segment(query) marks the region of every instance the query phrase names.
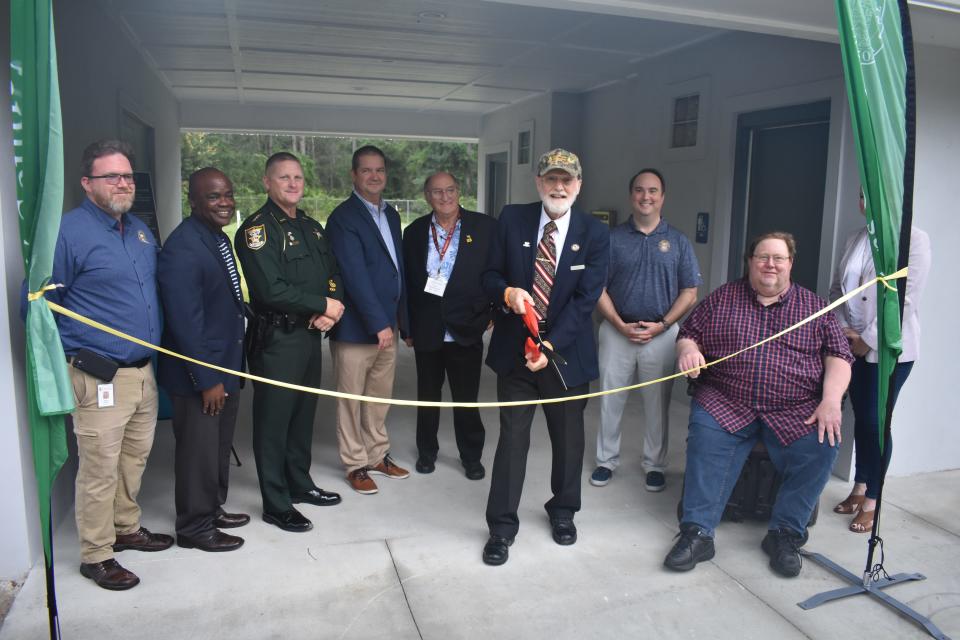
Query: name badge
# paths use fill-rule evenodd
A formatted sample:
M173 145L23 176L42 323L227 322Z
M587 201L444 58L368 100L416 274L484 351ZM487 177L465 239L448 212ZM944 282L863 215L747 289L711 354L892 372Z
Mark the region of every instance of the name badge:
M582 270L585 268L585 264L579 264L575 265L571 265L570 270L573 271L578 270Z
M115 406L114 390L114 386L111 382L104 384L98 384L97 389L98 408L107 408Z
M445 289L447 285L447 280L440 276L433 276L427 278L426 284L424 290L427 293L437 296L442 297L444 294Z

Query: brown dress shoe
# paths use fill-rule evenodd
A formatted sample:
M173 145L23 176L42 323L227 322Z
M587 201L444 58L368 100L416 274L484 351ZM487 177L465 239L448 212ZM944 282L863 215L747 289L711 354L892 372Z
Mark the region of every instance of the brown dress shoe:
M92 580L101 588L118 591L129 589L139 584L140 580L135 574L122 567L116 560L112 558L98 563L83 563L80 567L80 573L85 577Z
M222 511L217 514L217 515L214 521L214 527L218 529L242 527L250 522L250 515L242 513L229 513Z
M134 532L129 534L117 534L113 546L114 553L129 549L148 552L152 552L164 550L170 547L174 542L173 537L165 534L158 534L152 533L143 527Z
M410 476L409 471L398 466L394 463L391 457L387 455L377 464L368 468L367 470L369 474L379 475L394 479L404 479Z
M361 468L350 472L347 476L347 481L356 492L363 494L374 494L378 492L378 488L375 482L368 475L367 469Z

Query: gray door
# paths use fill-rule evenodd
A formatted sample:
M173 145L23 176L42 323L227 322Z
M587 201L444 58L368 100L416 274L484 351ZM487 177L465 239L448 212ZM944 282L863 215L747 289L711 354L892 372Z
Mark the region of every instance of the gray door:
M829 130L829 101L749 113L739 116L738 127L729 272L731 280L744 274L743 253L751 239L763 233L776 230L789 232L796 238L798 256L792 269L792 280L812 290L817 291Z
M494 217L498 217L502 209L507 204L508 152L499 152L485 155L486 169L486 213Z

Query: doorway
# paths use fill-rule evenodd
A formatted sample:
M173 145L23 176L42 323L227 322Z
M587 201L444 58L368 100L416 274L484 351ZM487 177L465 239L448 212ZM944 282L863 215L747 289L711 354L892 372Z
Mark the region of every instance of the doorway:
M486 174L486 213L494 217L498 217L500 212L507 203L507 187L509 179L508 173L509 165L509 155L507 151L485 154Z
M729 267L730 280L744 275L743 254L750 240L760 234L774 230L787 231L793 235L797 244L797 256L792 269L791 280L813 291L817 291L830 119L830 100L746 113L738 116L737 131Z

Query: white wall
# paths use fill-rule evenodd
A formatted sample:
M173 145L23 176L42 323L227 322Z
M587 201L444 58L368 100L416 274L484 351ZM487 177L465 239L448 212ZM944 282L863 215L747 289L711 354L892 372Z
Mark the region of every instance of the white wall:
M957 394L956 359L958 354L956 329L960 311L954 254L960 246L960 215L960 126L957 121L960 110L960 50L921 46L916 53L916 69L918 96L914 224L928 232L931 238L933 261L921 308L921 354L901 393L892 424L894 445L890 473L896 475L960 467L960 441L950 398Z
M743 33L731 33L686 50L649 61L638 69L637 77L588 94L584 102L584 154L589 160L582 201L586 209L616 209L621 223L630 214L626 182L635 171L644 166L661 168L667 182L667 196L663 212L668 221L693 238L697 212L710 212L710 242L694 245L706 285L703 294L726 280L736 120L739 113L843 96L839 48L830 44ZM695 150L672 150L668 148L671 98L694 91L701 93L702 140ZM831 129L831 161L835 168L842 139L837 131ZM832 234L825 237L828 244L832 242ZM834 114L843 113L835 104Z
M0 264L4 264L4 275L0 297L0 388L0 406L5 408L0 426L0 476L4 489L0 494L0 549L0 580L21 580L35 559L42 552L32 456L27 416L24 350L25 341L23 325L19 316L19 295L24 272L20 250L14 169L12 161L0 163ZM9 87L9 3L5 0L0 3L0 86ZM9 92L4 92L0 102L0 149L12 149Z
M83 197L80 185L80 160L83 148L95 139L119 136L121 109L126 109L155 130L155 172L153 179L161 235L166 236L181 220L180 151L180 129L179 106L173 95L146 64L140 54L121 33L118 23L103 11L104 3L56 0L54 4L58 48L64 135L65 179L65 208L73 207Z
M487 153L509 150L509 187L507 193L507 203L524 203L537 200L538 196L534 182L536 160L542 154L550 149L552 98L550 94L543 94L484 116L481 121L478 153L480 194L485 197L483 186L486 182L485 157ZM521 125L532 121L534 128L532 159L530 165L518 166L516 162L516 150L517 138Z

